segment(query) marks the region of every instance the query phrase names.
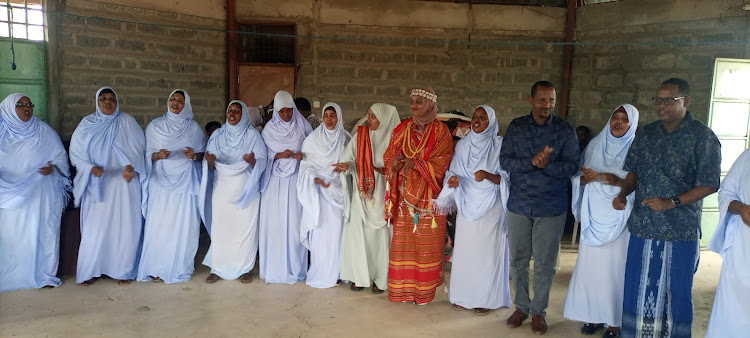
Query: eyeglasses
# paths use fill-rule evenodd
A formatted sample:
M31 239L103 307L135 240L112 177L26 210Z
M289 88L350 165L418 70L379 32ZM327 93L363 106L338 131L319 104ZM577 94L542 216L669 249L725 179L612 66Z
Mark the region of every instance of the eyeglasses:
M17 104L16 102L16 107L24 107L33 108L36 106L32 103L22 103L18 102Z
M665 97L667 98L652 97L651 99L655 106L657 106L663 103L668 106L670 106L674 105L676 101L682 100L686 98L685 96L680 96L682 97Z

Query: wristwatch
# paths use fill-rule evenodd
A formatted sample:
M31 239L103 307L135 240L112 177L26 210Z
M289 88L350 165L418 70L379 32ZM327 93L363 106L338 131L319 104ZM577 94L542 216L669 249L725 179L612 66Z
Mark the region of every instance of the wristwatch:
M676 196L671 199L671 200L675 207L682 205L681 204L681 202L678 196Z

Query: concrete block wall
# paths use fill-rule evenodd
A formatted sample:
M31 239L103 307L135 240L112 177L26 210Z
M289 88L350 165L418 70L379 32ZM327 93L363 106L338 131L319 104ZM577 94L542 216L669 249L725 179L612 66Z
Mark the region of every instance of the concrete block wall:
M560 85L562 70L562 48L550 45L488 44L478 43L484 41L561 41L564 36L565 8L531 8L518 6L474 5L439 2L390 0L376 1L322 0L318 1L268 0L237 2L237 20L242 21L277 21L296 22L297 35L324 37L314 38L297 37L297 64L296 94L321 103L332 101L342 105L347 128L364 115L373 103L382 102L395 105L402 117L411 116L408 106L410 89L429 85L437 91L439 112L457 109L470 116L477 105L488 104L495 108L502 132L513 118L529 112L527 97L531 85L538 80L548 80Z
M368 27L344 27L332 25L320 28L323 35L340 37L342 40L325 40L318 44L316 69L319 84L311 94L324 100L338 102L354 121L366 114L369 107L375 102L385 102L397 107L402 117L410 117L409 96L411 89L423 86L432 86L438 95L438 107L441 112L457 109L470 116L477 105L488 104L495 109L502 131L515 117L529 113L527 98L531 85L538 80L549 80L559 85L562 71L562 48L549 45L516 45L480 44L482 39L496 40L499 36L472 34L471 45L465 36L449 30L427 31L420 29L399 28L379 29L375 35ZM539 36L501 36L509 40L519 40L524 38L536 40ZM346 31L346 35L336 33Z
M682 78L690 82L692 103L689 109L697 119L707 123L715 58L746 58L745 46L741 44L712 44L717 42L744 41L747 31L747 19L742 8L743 0L726 0L714 2L687 0L634 0L582 7L578 10L577 41L593 43L588 45L574 47L570 101L569 121L575 125L588 125L595 135L603 128L613 110L623 103L633 104L639 109L641 126L658 119L651 100L662 81L672 77ZM623 13L627 13L629 20L620 20ZM606 41L610 44L595 44Z
M97 89L104 85L113 87L120 98L120 109L134 116L144 128L151 120L164 114L167 110L166 102L171 91L178 88L184 89L190 94L196 121L203 124L211 120L221 120L227 104L226 34L209 29L226 29L226 21L216 19L86 0L68 0L59 5L59 11L66 13L60 17L60 29L56 32L59 42L56 49L59 56L59 112L62 116L61 137L68 140L83 117L95 111L95 94ZM146 23L203 28L207 30L176 28L152 25Z

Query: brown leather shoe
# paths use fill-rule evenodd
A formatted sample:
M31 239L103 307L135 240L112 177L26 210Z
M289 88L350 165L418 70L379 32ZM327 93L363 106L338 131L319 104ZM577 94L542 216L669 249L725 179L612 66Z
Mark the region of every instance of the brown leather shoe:
M538 335L542 335L546 333L548 328L545 318L538 314L537 314L532 317L532 331L533 333Z
M511 328L516 328L522 325L523 321L527 319L528 315L524 314L521 310L516 310L506 321L507 326Z

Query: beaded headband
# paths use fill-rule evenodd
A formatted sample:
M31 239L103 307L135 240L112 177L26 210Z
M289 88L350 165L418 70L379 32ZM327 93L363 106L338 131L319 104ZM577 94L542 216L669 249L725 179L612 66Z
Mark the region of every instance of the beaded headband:
M415 89L413 90L412 90L410 95L413 96L420 96L428 99L436 103L437 99L437 95L435 94L422 89Z

